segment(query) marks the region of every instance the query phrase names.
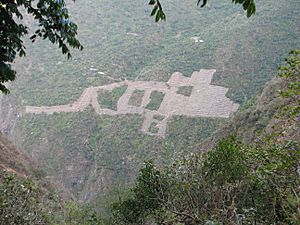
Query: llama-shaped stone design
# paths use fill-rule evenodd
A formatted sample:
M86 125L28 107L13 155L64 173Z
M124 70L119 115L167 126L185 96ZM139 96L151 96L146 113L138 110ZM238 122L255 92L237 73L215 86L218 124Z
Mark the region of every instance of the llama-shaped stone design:
M193 72L192 77L184 77L181 73L177 72L172 75L168 82L144 81L123 81L102 86L90 87L85 89L79 99L71 104L65 105L36 107L34 106L26 106L25 112L37 114L45 113L46 114L76 112L82 111L90 105L94 108L95 112L100 115L110 115L112 116L122 114L141 114L145 117L141 130L142 132L149 135L165 136L167 125L167 121L174 115L182 115L190 117L216 117L227 118L238 109L239 105L235 103L225 96L229 88L219 86L211 85L211 83L215 70L211 70L201 69L203 70ZM113 89L127 85L127 89L117 102L117 110L108 109L101 106L98 101L99 90L103 90L112 91ZM164 97L158 109L152 110L146 108L147 104L151 101L151 92L156 91L163 93ZM129 99L137 89L144 92L140 106L129 105ZM192 89L189 96L178 93L179 87L191 87ZM154 124L157 132L149 132L151 124Z

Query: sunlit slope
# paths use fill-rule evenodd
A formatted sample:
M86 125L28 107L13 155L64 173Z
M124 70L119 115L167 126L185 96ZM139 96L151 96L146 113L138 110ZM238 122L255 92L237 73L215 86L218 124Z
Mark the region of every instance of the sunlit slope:
M111 1L87 1L71 4L71 14L79 26L80 39L85 47L83 52L73 52L73 60L67 61L54 46L39 41L33 45L28 44L27 57L17 61L18 79L11 87L13 93L4 99L1 108L5 115L11 108L15 116L7 132L14 138L16 143L41 162L49 174L61 182L79 198L87 201L95 198L99 193L102 197L112 189L120 189L133 178L143 160L153 158L163 162L168 161L170 157L183 151L192 151L200 140L209 136L224 119L174 117L168 126L165 139L143 134L139 130L143 122L142 116L133 115L115 116L97 116L91 108L83 112L55 114L51 116L41 115L24 115L22 110L25 105L42 106L67 104L76 100L87 87L104 85L126 79L131 80L167 81L174 71L178 71L187 76L202 68L217 70L214 83L230 88L227 96L239 103L243 103L264 86L289 50L299 47L300 30L299 26L300 2L296 0L281 1L267 0L257 2L258 13L248 20L239 7L235 7L230 1L213 1L204 9L197 8L194 1L165 1L164 6L167 16L167 21L158 24L149 16L151 8L143 1L139 0L115 2ZM196 42L192 37L198 37L200 41Z

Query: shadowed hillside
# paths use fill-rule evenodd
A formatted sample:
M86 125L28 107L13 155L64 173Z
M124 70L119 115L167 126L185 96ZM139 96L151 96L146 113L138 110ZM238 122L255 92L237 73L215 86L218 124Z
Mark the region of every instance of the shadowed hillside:
M33 171L37 168L36 164L25 154L19 150L6 138L0 133L0 169L1 171L5 171L12 172L24 177L31 176Z

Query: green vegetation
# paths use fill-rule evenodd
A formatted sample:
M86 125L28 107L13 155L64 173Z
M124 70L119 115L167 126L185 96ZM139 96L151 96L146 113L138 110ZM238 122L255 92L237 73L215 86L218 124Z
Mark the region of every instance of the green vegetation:
M160 164L168 164L171 158L191 152L197 152L201 141L211 136L227 120L211 118L189 118L182 116L173 117L168 123L165 139L145 135L139 131L143 122L143 116L129 115L112 117L95 115L91 109L76 113L61 113L48 116L23 114L25 105L49 105L68 104L78 99L84 89L90 86L104 85L126 79L131 80L168 81L173 72L178 71L189 77L193 71L203 68L212 68L218 70L212 82L229 88L228 97L241 104L260 92L266 82L270 80L288 49L293 49L299 46L299 29L294 29L299 26L300 2L293 0L282 1L266 0L257 2L256 16L246 19L239 5L235 6L229 1L209 1L206 8L195 7L195 2L178 0L162 2L167 18L165 22L155 24L150 15L152 9L139 0L115 2L85 0L83 5L78 1L70 4L69 10L80 31L80 39L85 48L83 52L72 52L72 60L66 60L59 51L46 41L39 41L33 44L25 40L27 56L16 61L15 67L19 77L10 86L11 94L1 98L1 118L12 114L8 131L14 142L28 153L36 157L48 176L52 177L81 201L95 203L95 207L101 211L110 196L116 196L132 183L143 161L153 158ZM252 113L245 110L245 117L234 117L235 122L228 130L238 129L246 138L265 127L276 110L269 105L263 104ZM196 35L205 42L199 44L190 39ZM243 124L251 119L252 126ZM97 71L89 70L94 67Z
M156 113L153 117L153 119L160 121L162 121L165 117L161 115L157 114Z
M158 132L159 128L157 127L158 123L156 122L152 122L151 126L150 124L149 132L154 133L154 134Z
M1 23L1 28L5 26L5 29L1 29L1 43L0 47L1 51L0 74L1 81L0 86L0 91L7 93L9 92L3 82L12 81L15 79L15 72L11 68L11 64L15 59L18 52L21 57L25 55L25 47L22 38L29 33L29 28L15 19L23 20L23 12L18 9L24 6L27 14L32 15L37 22L39 27L30 38L34 42L39 37L45 39L47 39L54 44L58 44L61 49L63 54L67 54L69 59L71 56L68 45L74 48L83 49L82 45L80 43L76 38L77 32L77 25L70 21L68 11L64 0L56 1L41 0L35 5L32 0L28 1L22 0L20 1L7 3L6 1L2 0L0 1ZM159 0L150 0L149 4L154 6L150 16L155 16L155 21L164 20L166 17L163 11ZM247 11L247 17L251 16L255 11L255 4L253 0L234 0L233 2L242 4L245 11ZM207 0L204 0L201 6L202 7L207 4ZM198 0L198 4L202 1Z
M173 72L178 71L189 77L194 70L204 68L214 68L218 71L214 80L217 84L229 87L230 91L229 96L241 103L256 94L269 79L288 49L296 48L299 44L297 26L299 10L298 3L293 0L281 1L274 5L272 0L268 0L258 3L258 13L250 19L243 18L242 13L228 1L212 2L206 9L199 9L191 2L177 0L172 3L165 2L165 12L168 17L167 21L158 25L149 17L150 10L137 0L130 2L124 1L120 4L106 1L98 2L87 0L84 6L75 4L69 9L80 30L80 40L86 48L81 52L74 52L71 60L67 60L50 45L43 41L35 43L34 48L30 43L24 42L27 46L27 57L18 60L16 68L19 73L18 79L10 86L15 91L7 98L16 105L21 105L18 101L21 92L24 99L24 104L33 105L49 105L66 104L77 99L86 87L106 84L112 81L107 76L117 79L126 77L128 79L167 81ZM205 41L202 45L195 44L190 38L196 35ZM92 66L100 71L105 71L105 75L89 70ZM182 12L182 8L189 12L189 16ZM131 13L125 10L131 8Z
M157 169L152 162L147 162L140 172L135 185L132 190L132 195L113 205L115 216L115 224L145 224L150 221L160 224L206 224L210 223L221 224L298 224L300 216L297 207L299 203L299 188L300 180L297 171L300 156L299 151L291 150L300 147L296 145L282 146L267 143L260 145L243 145L234 138L230 138L220 141L216 148L204 154L192 154L181 160L174 161L172 166L164 169Z
M144 97L145 91L143 90L134 90L133 94L130 97L128 103L130 105L137 106L135 107L140 107L142 103L143 95Z
M225 134L226 138L217 137L217 142L211 151L197 153L197 146L202 139L210 135L222 121L181 117L174 117L169 126L165 140L142 135L137 130L142 121L142 117L132 116L106 117L94 118L92 110L71 114L54 114L52 121L48 122L45 115L26 117L23 135L27 135L25 144L35 150L36 139L42 141L45 150L43 157L51 161L43 162L48 174L62 170L66 167L74 172L75 176L69 178L61 177L61 182L72 186L73 194L83 199L89 198L85 189L89 190L88 195L96 195L99 190L105 194L93 201L93 206L82 206L75 203L66 204L63 208L55 209L56 202L44 201L41 190L30 180L7 175L2 176L0 184L0 216L2 224L30 224L34 223L51 224L83 224L87 225L102 224L145 224L149 223L166 224L230 224L234 225L245 224L300 224L299 200L300 192L299 188L300 180L298 171L300 158L299 133L299 101L300 51L292 51L284 66L280 68L279 75L280 79L273 84L277 88L267 86L263 93L248 104L233 120L233 124L221 128L221 132ZM164 154L163 159L158 161L158 167L153 161L147 161L140 171L133 188L125 193L120 191L129 185L127 178L135 174L142 160L156 158L158 153ZM116 199L120 196L111 207L113 213L109 221L99 217L95 210L99 210L105 199ZM256 128L250 131L253 138L251 144L247 144L231 133L240 135L241 130L248 130L249 123ZM56 136L69 134L71 131L76 134L58 142ZM47 143L56 142L55 150ZM176 158L171 163L167 160L172 157ZM54 158L50 154L59 155L59 158ZM117 188L107 191L110 186ZM93 164L92 170L86 168ZM106 138L115 140L110 143ZM73 168L72 159L77 167ZM51 202L51 207L44 207ZM36 124L46 126L41 128ZM104 179L102 183L96 182ZM58 212L63 210L64 214Z
M91 206L85 204L81 204L61 199L57 193L50 190L48 186L44 189L41 185L30 178L17 176L16 174L3 171L0 172L0 225L31 225L35 224L54 225L58 224L63 225L71 224L74 225L101 225L105 224L96 212Z
M66 215L65 218L64 224L69 225L69 224L76 225L103 225L105 224L102 219L98 216L95 210L91 206L87 205L85 205L73 202L70 202L65 205L64 210ZM60 224L62 224L62 221L60 221Z
M18 137L25 137L25 139L15 139L17 143L21 143L26 146L26 150L30 153L32 149L39 149L39 146L43 146L43 154L40 164L49 176L55 176L57 181L65 185L71 193L79 199L83 199L86 201L93 201L97 209L104 210L105 206L103 203L110 196L118 195L120 191L131 183L133 178L144 161L161 155L159 161L168 164L173 155L185 152L196 151L197 144L202 140L210 136L219 124L225 120L219 119L220 120L200 118L195 119L191 118L174 117L169 123L168 130L165 139L146 135L140 132L140 127L142 126L144 117L135 115L128 115L112 117L108 116L99 117L94 115L93 110L89 109L83 112L66 114L62 113L53 115L50 121L46 115L27 115L21 122L25 124L16 124L24 128L18 132ZM73 174L72 176L64 176L65 172ZM89 189L89 195L85 194L87 189ZM66 139L56 139L62 136ZM56 143L54 148L51 143ZM72 168L71 172L68 168Z
M24 11L18 9L24 7L26 14L31 15L36 21L39 27L30 38L32 42L36 41L37 37L48 39L51 43L56 44L61 48L63 54L67 54L69 59L71 56L68 46L82 50L84 48L76 38L77 32L77 25L70 20L68 11L64 0L55 1L43 0L39 0L37 4L32 0L27 1L23 0L8 3L3 0L0 1L1 23L1 43L0 47L1 51L0 72L0 91L6 93L10 92L4 84L4 82L15 80L15 71L11 69L11 63L13 63L18 52L20 57L25 56L25 46L22 39L25 36L29 34L29 28L22 23ZM163 11L159 0L150 0L149 4L154 6L150 16L155 16L155 21L163 20L167 19ZM236 3L242 4L247 13L248 17L255 13L255 4L253 0L232 0ZM203 0L201 7L205 6L208 0ZM198 4L202 1L198 0Z
M0 179L0 225L8 224L25 225L40 224L44 224L45 219L42 215L46 213L46 209L40 207L41 205L40 193L38 192L37 188L34 183L29 180L25 179L18 179L15 175L7 173L3 174L1 170Z
M286 89L281 91L280 93L282 97L289 98L293 98L293 102L285 106L285 110L287 114L291 116L289 117L294 117L295 115L299 115L300 111L300 50L295 50L290 52L290 56L286 61L286 65L280 67L280 71L279 76L285 80L286 80L287 85Z
M258 141L248 144L244 144L235 137L228 134L236 132L225 127L221 130L227 133L226 138L219 140L215 147L207 152L187 154L183 158L175 160L170 166L159 168L151 161L145 163L138 176L135 185L125 197L112 205L114 212L113 223L124 224L145 224L149 222L160 224L245 224L299 224L300 220L299 201L300 189L299 165L300 157L299 128L298 119L300 115L299 106L300 63L299 56L299 51L292 51L285 66L281 67L279 74L284 85L280 92L282 96L288 100L286 104L281 105L268 121L272 128L267 128L259 135L255 134ZM256 100L254 107L258 107L260 102Z
M255 104L256 98L256 96L254 96L248 100L241 105L239 109L239 111L244 111L246 110Z
M297 171L299 164L299 110L299 52L295 51L281 71L283 82L270 88L259 98L253 98L272 77L272 73L288 50L299 46L299 2L293 0L281 1L268 0L260 1L256 17L246 20L240 7L233 7L229 1L217 2L210 1L208 7L200 12L192 2L179 0L164 2L164 13L159 1L150 1L154 8L152 12L137 0L120 2L87 0L79 7L71 4L70 11L81 30L80 39L85 46L85 52L73 53L73 61L67 61L48 42L38 41L33 49L28 39L24 43L19 39L27 33L25 25L14 24L16 10L26 2L21 0L5 5L0 1L1 29L11 28L17 32L0 33L10 35L3 38L0 34L1 44L0 81L0 90L7 91L2 83L14 79L15 75L9 66L18 53L24 56L24 44L30 56L17 60L15 70L20 71L18 80L11 85L12 95L1 98L1 116L14 115L9 127L15 142L31 155L37 158L47 176L51 176L78 200L92 203L92 206L82 206L76 203L70 203L59 209L66 214L54 213L58 210L44 206L41 191L30 180L8 176L0 181L0 218L4 224L31 224L35 223L74 224L99 224L108 222L100 219L95 211L103 212L106 217L110 214L104 203L114 199L112 224L145 224L146 222L164 224L299 224L299 177ZM136 114L112 117L95 115L91 109L76 113L63 113L51 115L26 115L22 113L25 105L48 105L67 104L78 98L86 87L106 84L124 79L135 80L167 81L173 72L179 71L187 76L202 68L215 68L217 72L213 83L231 88L227 96L242 104L246 102L241 113L212 136L224 119L175 117L169 121L165 139L142 134L139 130L144 119ZM37 18L43 26L48 18L54 27L39 31L35 34L56 43L69 55L69 51L64 41L74 47L82 48L76 38L77 26L68 20L68 13L64 8L64 1L46 1L27 13L40 14ZM99 102L111 109L116 109L116 101L124 90L117 89L100 97ZM232 2L241 4L250 16L255 10L253 0L235 0ZM151 99L150 109L157 109L163 97L158 91ZM153 15L157 20L168 18L165 23L154 24L149 14ZM197 34L204 42L197 44L190 39ZM280 89L285 99L278 99L274 92ZM141 92L131 102L139 105ZM232 132L238 135L222 139L220 133L226 136ZM206 138L206 144L214 148L203 148L201 142ZM7 45L12 39L17 41L10 49ZM143 160L156 159L146 163L139 172ZM198 153L199 149L213 149L206 153ZM31 7L32 1L27 1L25 7ZM31 21L24 19L23 23L31 25ZM13 26L6 26L7 20L12 22ZM132 192L125 189L133 184ZM154 122L150 128L156 132ZM62 25L57 19L67 23ZM35 176L45 176L37 172ZM134 177L139 174L136 183ZM175 157L174 163L169 162Z
M20 57L25 56L25 47L22 39L24 36L29 34L29 28L20 21L23 20L23 14L27 14L34 18L39 27L31 37L32 43L39 37L44 39L48 39L51 43L56 44L61 48L63 54L67 54L69 59L71 56L68 46L82 50L83 48L79 41L76 39L77 31L77 25L70 21L68 11L66 8L65 1L63 0L58 1L40 0L38 2L31 0L21 0L8 2L4 0L0 0L0 34L1 32L0 41L0 91L8 94L8 90L4 83L15 79L15 71L11 69L11 65L15 60L18 53Z
M117 103L119 99L125 92L127 88L127 86L122 86L116 88L111 91L105 91L101 90L99 91L98 100L101 107L110 109L115 110L117 110Z
M191 95L193 88L192 86L183 86L179 87L177 92L175 93L180 94L186 96L191 96Z
M157 91L153 91L150 96L150 101L145 108L151 110L158 110L162 102L165 95L164 93Z
M161 4L159 0L150 0L149 5L153 5L153 9L151 13L151 16L155 16L155 21L157 22L160 20L166 20L166 16L164 12ZM233 3L237 4L241 4L243 8L247 13L247 17L249 17L255 13L256 9L255 1L253 0L232 0ZM198 6L201 2L201 7L203 7L207 4L208 0L197 0L197 4Z

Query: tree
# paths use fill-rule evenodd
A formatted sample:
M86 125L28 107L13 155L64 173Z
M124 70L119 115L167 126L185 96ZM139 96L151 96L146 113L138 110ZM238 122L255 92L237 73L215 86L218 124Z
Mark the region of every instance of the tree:
M69 47L81 49L82 51L83 47L77 38L77 25L70 20L68 10L66 6L65 0L0 0L0 92L9 93L8 89L4 84L15 79L16 73L11 67L17 55L21 57L26 55L25 49L26 49L22 40L25 35L31 35L31 39L33 43L37 38L48 39L51 43L56 44L61 48L63 54L67 54L69 59L71 55ZM167 18L163 11L162 6L159 0L150 0L149 4L154 6L150 16L155 16L155 21L164 20ZM39 28L33 34L29 34L29 28L22 24L23 14L27 16L32 16L38 24ZM255 4L254 0L231 0L235 3L242 4L243 8L247 11L247 16L251 16L255 11ZM207 0L197 0L197 4L203 7L207 4Z
M43 39L48 39L51 43L56 44L61 48L63 54L67 54L68 58L71 58L69 47L80 49L84 49L76 37L77 33L77 25L70 20L68 11L64 0L40 0L36 1L32 0L0 0L0 91L6 93L10 92L5 85L5 82L12 81L15 79L16 72L11 69L11 65L14 61L17 55L21 57L26 55L24 44L22 40L24 36L29 34L28 27L22 24L23 14L27 14L27 16L32 16L38 24L39 28L32 34L30 39L34 42L39 37Z
M150 0L149 5L153 5L153 9L151 13L151 16L155 16L155 21L157 22L160 20L165 20L166 18L166 16L163 10L162 5L160 2L160 0ZM247 17L249 17L255 13L256 9L255 0L232 0L233 3L237 4L241 4L243 8L247 13ZM197 5L200 5L200 7L204 7L207 4L208 0L197 0Z
M185 224L193 225L200 224L229 224L233 225L246 224L299 224L300 217L299 204L299 175L297 171L299 163L299 151L294 150L300 146L292 143L284 146L266 142L262 144L246 145L238 141L233 135L228 138L221 140L215 148L205 153L190 154L182 159L174 161L173 165L162 169L156 169L152 162L146 163L139 173L137 180L130 196L113 205L114 219L114 224L134 225L150 223L174 225Z

